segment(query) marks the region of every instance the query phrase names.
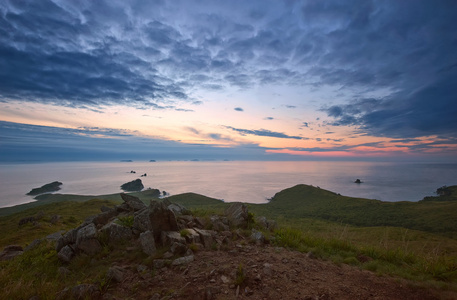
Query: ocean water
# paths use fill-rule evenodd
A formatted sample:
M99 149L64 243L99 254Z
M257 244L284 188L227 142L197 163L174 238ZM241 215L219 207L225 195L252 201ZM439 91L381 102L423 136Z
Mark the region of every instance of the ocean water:
M343 195L388 201L417 201L426 196L432 195L439 186L457 184L457 164L393 163L369 162L312 162L308 161L296 162L223 161L217 162L188 162L172 161L168 162L80 162L17 164L0 164L0 208L35 201L33 197L24 195L34 188L56 180L63 182L62 188L59 193L87 195L97 195L121 192L120 184L139 178L141 174L147 173L147 177L141 177L145 188L152 187L173 194L193 192L230 202L238 201L253 203L264 203L277 192L298 184L307 184L317 186ZM353 183L358 178L362 180L362 184Z

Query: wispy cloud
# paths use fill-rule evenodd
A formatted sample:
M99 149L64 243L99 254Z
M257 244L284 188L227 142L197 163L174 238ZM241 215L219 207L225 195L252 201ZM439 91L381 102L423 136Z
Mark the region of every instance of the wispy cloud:
M284 133L271 131L269 130L263 129L255 130L241 129L228 126L224 126L227 128L237 132L241 134L242 135L251 135L267 137L281 138L288 139L297 139L299 140L304 139L308 139L300 136L294 136L288 135Z

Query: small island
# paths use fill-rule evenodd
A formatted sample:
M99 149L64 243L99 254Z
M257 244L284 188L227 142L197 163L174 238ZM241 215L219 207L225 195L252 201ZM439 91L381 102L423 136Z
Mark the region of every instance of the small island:
M62 184L62 182L54 181L54 182L46 184L38 188L34 188L28 193L25 195L34 196L39 195L41 194L53 192L57 191L61 189L60 187Z
M363 183L360 179L359 179L357 179L353 182L358 184Z
M121 185L121 189L125 191L140 191L145 188L141 180L142 179L137 179L132 181L131 181Z

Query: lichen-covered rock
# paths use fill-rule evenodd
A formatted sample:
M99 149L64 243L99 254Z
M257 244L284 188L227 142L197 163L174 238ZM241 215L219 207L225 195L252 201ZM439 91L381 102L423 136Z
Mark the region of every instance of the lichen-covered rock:
M143 252L148 255L152 255L155 254L157 250L155 244L154 236L152 232L151 231L147 231L140 234L139 240L142 247Z
M113 281L118 283L123 281L125 270L122 268L118 266L115 266L108 269L106 277L107 277L108 281Z
M111 219L118 215L118 213L116 210L112 209L110 209L94 217L92 220L93 223L98 226L99 225L104 225L108 223Z
M173 255L177 255L181 256L184 255L187 251L188 249L186 245L187 244L176 242L175 242L171 245L170 249L171 253L175 254Z
M167 206L170 210L171 210L177 215L190 215L191 213L190 211L183 206L177 203L172 203Z
M196 244L201 243L200 235L193 229L189 228L188 227L185 231L184 238L185 238L187 243L189 244L193 243Z

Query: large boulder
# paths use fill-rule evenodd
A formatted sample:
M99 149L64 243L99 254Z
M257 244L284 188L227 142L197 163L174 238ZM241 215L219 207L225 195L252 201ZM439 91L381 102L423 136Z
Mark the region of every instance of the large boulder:
M146 208L147 206L137 197L132 196L124 193L120 193L121 197L124 201L131 209L135 211L139 211Z
M149 208L149 217L152 231L153 231L156 241L160 239L162 231L178 231L178 225L176 217L172 210L169 209L164 203L156 201L151 201Z
M69 263L71 260L75 255L75 253L72 247L68 245L59 250L57 256L62 262Z

